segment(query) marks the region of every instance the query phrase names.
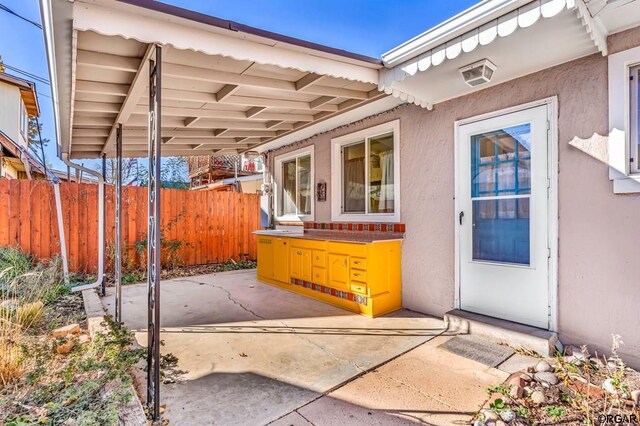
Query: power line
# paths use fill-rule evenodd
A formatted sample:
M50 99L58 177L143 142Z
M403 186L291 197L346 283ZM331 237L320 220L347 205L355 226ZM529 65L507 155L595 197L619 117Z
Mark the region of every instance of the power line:
M6 64L3 64L4 67L15 72L22 74L26 76L44 84L50 85L50 82L44 78L23 70L19 68Z
M10 9L6 6L0 3L0 10L3 10L8 13L33 25L42 30L42 25L23 16L17 13Z

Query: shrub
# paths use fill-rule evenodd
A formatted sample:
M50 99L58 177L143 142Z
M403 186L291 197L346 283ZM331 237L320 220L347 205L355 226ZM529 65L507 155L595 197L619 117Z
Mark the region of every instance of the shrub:
M27 303L17 308L15 314L15 322L24 329L28 329L42 318L44 307L44 303L40 301L33 302Z
M4 291L16 278L29 272L33 266L33 262L32 257L18 248L14 247L0 247L0 286Z

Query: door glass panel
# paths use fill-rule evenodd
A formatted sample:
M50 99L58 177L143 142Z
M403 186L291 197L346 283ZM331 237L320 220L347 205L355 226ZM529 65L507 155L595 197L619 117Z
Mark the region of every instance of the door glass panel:
M298 210L300 215L311 215L311 206L313 194L312 195L311 172L311 155L298 158L298 189L299 193Z
M529 211L531 188L531 134L530 123L482 134L471 136L471 188L473 219L473 260L522 264L530 265L530 218Z
M365 141L359 143L347 146L343 148L343 181L344 185L343 192L343 213L365 213L366 196L365 173Z

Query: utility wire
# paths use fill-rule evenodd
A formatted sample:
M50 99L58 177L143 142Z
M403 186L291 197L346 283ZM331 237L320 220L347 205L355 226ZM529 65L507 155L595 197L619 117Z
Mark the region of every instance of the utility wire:
M44 78L23 70L19 68L6 64L2 64L5 68L24 75L44 84L50 85L50 82L46 79Z
M29 23L33 25L42 30L42 25L19 14L15 12L6 6L0 3L0 10L2 10L12 15Z

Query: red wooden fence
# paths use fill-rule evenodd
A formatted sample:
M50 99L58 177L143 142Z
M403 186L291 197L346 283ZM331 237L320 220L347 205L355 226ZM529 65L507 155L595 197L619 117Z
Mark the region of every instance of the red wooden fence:
M190 191L174 189L162 189L161 200L161 211L163 239L182 242L178 251L181 261L186 265L194 265L244 259L255 259L257 254L256 240L252 232L260 227L259 195L208 191ZM14 180L0 179L0 246L17 246L41 259L60 253L59 239L54 192L52 185L44 181ZM98 186L94 184L61 183L62 209L70 271L90 273L97 271L98 235ZM135 242L146 240L147 226L147 188L137 187L123 187L122 226L123 248L127 257L137 264L141 261L135 249ZM115 233L115 192L113 186L106 186L106 239L108 247L112 247Z

